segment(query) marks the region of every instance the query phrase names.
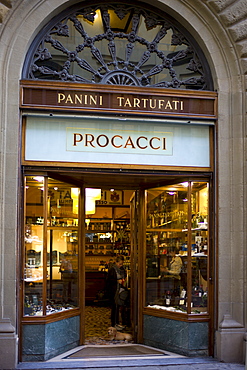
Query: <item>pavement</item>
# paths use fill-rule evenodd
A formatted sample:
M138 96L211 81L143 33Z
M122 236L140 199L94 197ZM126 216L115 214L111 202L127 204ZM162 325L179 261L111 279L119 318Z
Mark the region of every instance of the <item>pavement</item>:
M23 363L18 365L17 369L28 370L44 370L42 369L51 370L57 369L76 370L80 369L101 370L125 370L129 369L134 370L160 370L164 369L169 370L214 370L218 369L223 370L238 370L245 369L245 365L230 363L223 363L216 361L212 360L204 361L196 358L185 361L166 361L166 363L161 363L156 360L152 361L126 360L109 360L100 362L87 360L82 362L76 361L71 362L66 364L49 363Z
M136 370L160 370L164 369L169 370L214 370L218 369L223 370L247 370L243 364L227 363L220 362L210 357L186 357L165 351L166 356L160 355L131 356L111 357L95 357L75 359L67 358L73 352L68 350L68 352L44 362L24 362L18 364L17 369L22 370L57 370L61 369L66 370L76 370L80 369L97 370L129 370L127 369Z

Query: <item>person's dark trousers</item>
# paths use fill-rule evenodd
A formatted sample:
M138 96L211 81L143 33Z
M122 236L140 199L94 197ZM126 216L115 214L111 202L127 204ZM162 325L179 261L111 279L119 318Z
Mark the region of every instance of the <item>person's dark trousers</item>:
M119 324L119 306L114 303L116 302L112 302L111 307L111 324L113 328L116 324Z
M129 327L131 326L130 321L130 311L128 306L121 306L120 310L121 312L122 321L122 325L125 326Z

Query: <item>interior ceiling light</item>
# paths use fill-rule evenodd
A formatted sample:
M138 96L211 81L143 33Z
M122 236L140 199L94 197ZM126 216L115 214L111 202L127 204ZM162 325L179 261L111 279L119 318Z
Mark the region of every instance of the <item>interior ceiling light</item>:
M34 179L34 180L39 182L43 182L44 178L41 176L36 176L32 178Z

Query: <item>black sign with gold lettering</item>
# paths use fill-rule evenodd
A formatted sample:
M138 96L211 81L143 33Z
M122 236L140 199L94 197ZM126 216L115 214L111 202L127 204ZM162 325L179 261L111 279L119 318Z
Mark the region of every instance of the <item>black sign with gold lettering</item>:
M111 87L104 85L96 87L92 85L81 85L78 89L78 84L70 85L69 89L64 87L61 83L52 82L52 85L38 81L23 81L21 85L21 107L25 108L67 110L72 111L98 111L120 113L127 113L150 114L154 115L205 118L216 118L216 93L211 92L197 91L194 92L181 90L176 92L166 89L154 89L146 88L138 89L134 87L129 88L118 86Z

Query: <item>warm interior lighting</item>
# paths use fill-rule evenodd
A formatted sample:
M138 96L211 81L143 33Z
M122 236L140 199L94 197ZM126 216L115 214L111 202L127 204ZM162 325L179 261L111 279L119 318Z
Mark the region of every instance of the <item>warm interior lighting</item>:
M85 206L86 210L85 211L86 215L95 213L95 204L96 200L100 200L101 198L101 189L86 188L85 191L85 199L86 197Z
M34 177L33 178L33 179L39 182L43 182L44 178L41 176L36 176Z
M95 214L95 202L93 198L89 197L87 197L86 200L85 204L86 206L86 215L93 214Z
M85 219L85 224L86 222L87 227L87 229L90 223L90 219Z
M181 185L185 187L188 187L188 182L183 182Z
M73 201L73 214L77 214L78 216L78 205L79 189L77 188L71 188L71 197Z

